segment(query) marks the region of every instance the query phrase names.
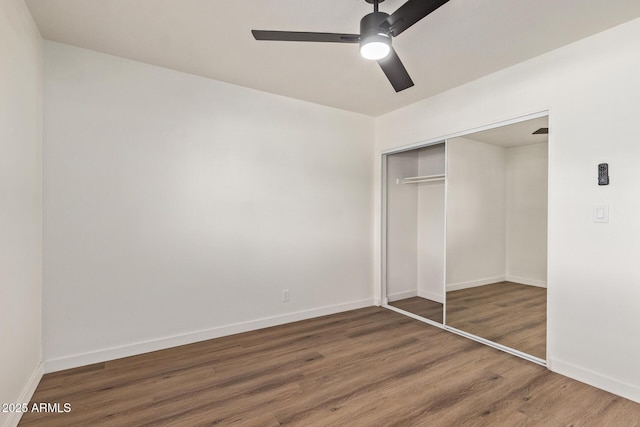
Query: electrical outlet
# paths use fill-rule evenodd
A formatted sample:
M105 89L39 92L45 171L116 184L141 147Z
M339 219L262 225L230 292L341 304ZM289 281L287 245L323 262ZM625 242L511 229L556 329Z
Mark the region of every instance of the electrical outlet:
M289 302L290 300L290 290L288 289L284 289L282 290L281 301L284 302Z

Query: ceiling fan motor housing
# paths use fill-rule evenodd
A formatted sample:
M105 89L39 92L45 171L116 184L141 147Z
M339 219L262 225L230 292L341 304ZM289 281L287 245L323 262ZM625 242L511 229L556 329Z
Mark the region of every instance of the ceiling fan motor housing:
M388 13L380 12L373 12L366 15L360 20L360 45L374 41L379 41L389 45L391 45L391 36L385 32L385 30L379 25L389 17Z

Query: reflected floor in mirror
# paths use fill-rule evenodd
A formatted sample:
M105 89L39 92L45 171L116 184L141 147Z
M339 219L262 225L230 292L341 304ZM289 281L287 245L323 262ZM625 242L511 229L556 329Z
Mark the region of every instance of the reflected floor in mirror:
M460 330L495 342L515 349L539 358L546 359L546 288L524 285L511 282L501 282L487 285L455 291L447 292L447 325Z
M391 302L390 301L389 305L422 317L439 323L443 323L443 304L434 301L419 297L412 297Z

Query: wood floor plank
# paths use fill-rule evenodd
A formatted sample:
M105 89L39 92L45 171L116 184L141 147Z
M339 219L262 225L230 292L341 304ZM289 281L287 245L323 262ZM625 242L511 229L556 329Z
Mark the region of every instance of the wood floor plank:
M500 282L492 284L455 291L447 292L447 306L446 321L447 325L540 358L546 360L546 289L537 287L508 282Z
M420 297L412 297L390 302L389 305L433 321L439 323L443 323L443 317L444 307L442 303L440 303Z
M45 375L34 395L33 402L71 403L71 413L26 413L20 426L334 426L529 426L593 425L635 426L640 418L640 405L551 372L537 365L385 309L372 307L117 360L81 368Z

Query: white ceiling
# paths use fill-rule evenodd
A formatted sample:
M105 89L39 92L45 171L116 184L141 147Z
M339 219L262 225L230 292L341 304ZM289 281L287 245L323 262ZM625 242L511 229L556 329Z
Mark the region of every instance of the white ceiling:
M452 0L393 40L395 48L415 82L415 86L396 94L376 63L360 57L357 44L278 42L258 42L251 37L250 29L359 33L359 19L371 11L373 7L362 0L26 0L43 38L261 90L374 116L380 115L622 23L640 16L640 0ZM403 4L405 0L385 0L380 10L390 13Z
M548 142L548 134L542 134L533 135L533 132L541 128L548 128L548 116L532 119L490 129L466 135L463 137L470 139L507 148L525 145Z

